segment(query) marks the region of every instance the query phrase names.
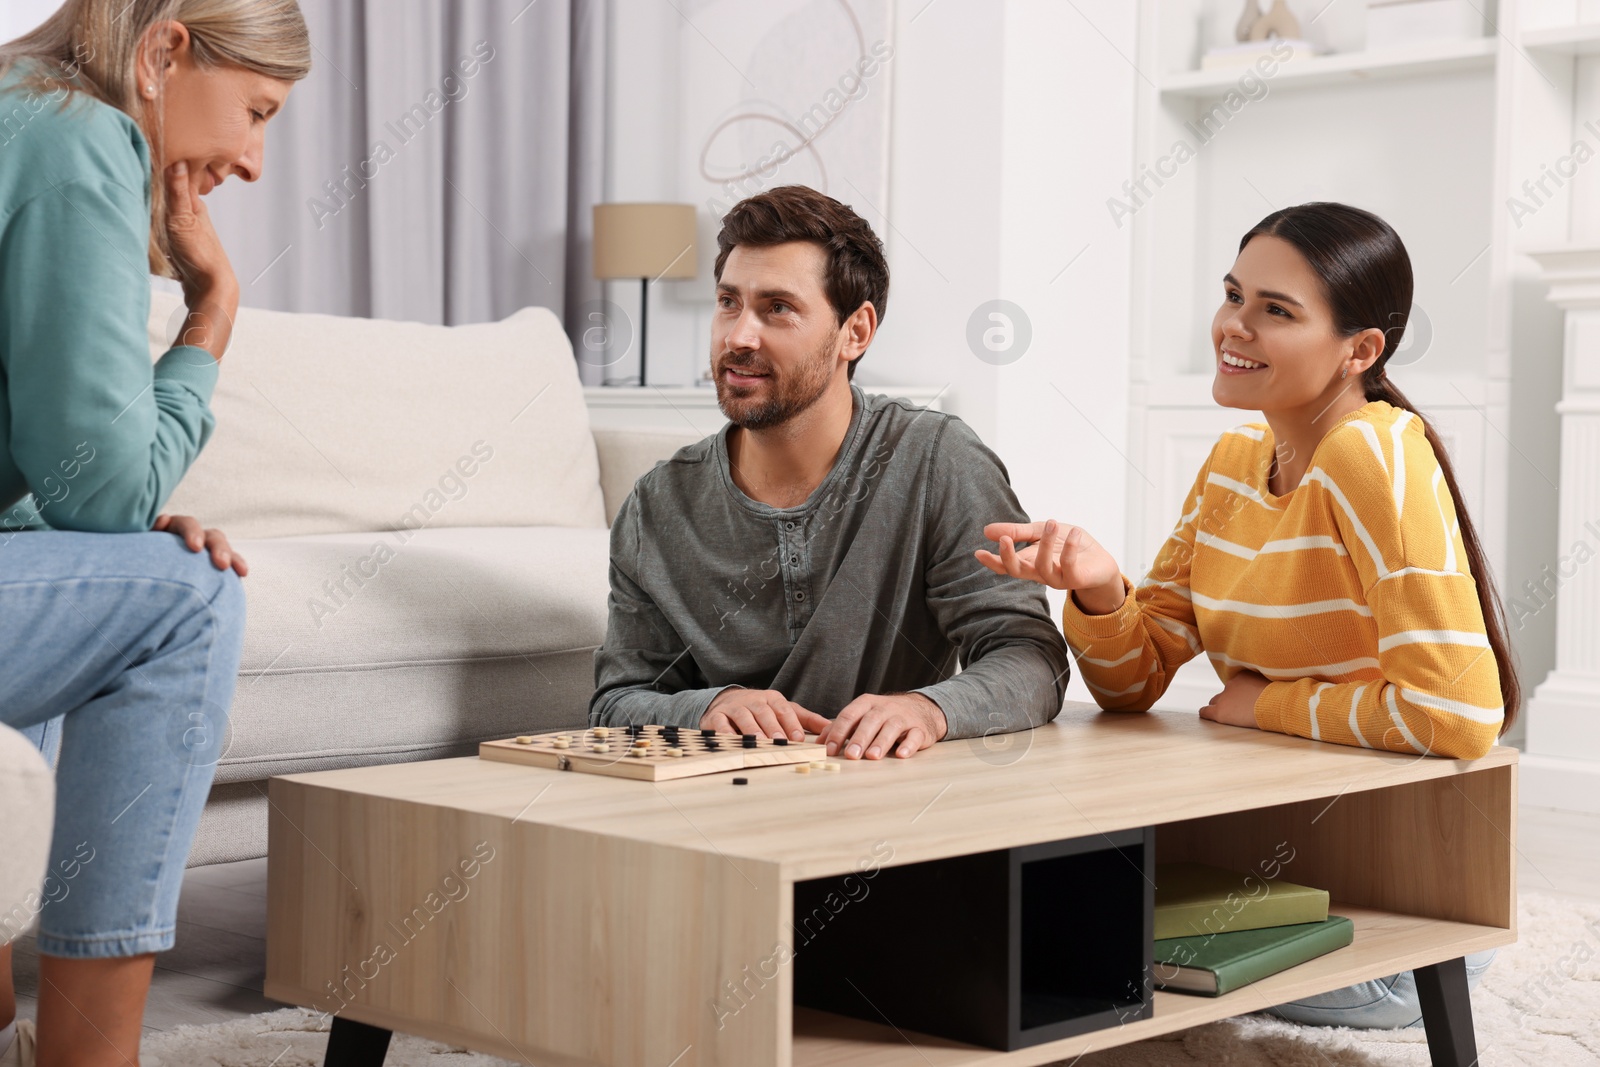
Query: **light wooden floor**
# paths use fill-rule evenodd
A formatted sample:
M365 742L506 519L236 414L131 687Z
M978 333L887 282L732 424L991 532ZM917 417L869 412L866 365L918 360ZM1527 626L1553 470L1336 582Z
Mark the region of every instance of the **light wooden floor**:
M261 995L265 963L266 863L265 859L191 870L186 878L179 908L179 929L176 949L159 957L146 1014L146 1030L166 1030L180 1025L221 1022L282 1007ZM1600 816L1523 808L1519 838L1519 887L1600 900ZM20 1016L31 1018L35 1013L36 959L31 938L18 942L16 957Z

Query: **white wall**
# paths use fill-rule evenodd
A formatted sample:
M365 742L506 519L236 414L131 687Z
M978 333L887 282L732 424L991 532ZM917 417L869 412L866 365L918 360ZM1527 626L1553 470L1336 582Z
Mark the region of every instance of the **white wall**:
M863 384L917 382L948 389L946 408L963 416L986 441L994 445L1000 370L979 360L967 345L967 321L979 304L1001 297L1001 242L1004 16L1007 5L993 0L905 0L897 5L890 150L890 188L886 224L872 218L886 244L893 279L886 326L858 374Z
M1001 215L1001 293L1027 311L1033 325L1033 348L1022 360L1000 369L993 444L1007 464L1024 505L1037 517L1051 516L1083 526L1115 554L1126 572L1137 578L1141 562L1130 557L1131 541L1126 528L1127 486L1135 475L1127 462L1132 227L1116 228L1104 204L1130 176L1134 152L1135 69L1126 58L1136 54L1135 4L1066 5L1054 0L1011 0L1006 4ZM1069 697L1092 699L1075 672Z
M1111 224L1104 203L1129 176L1133 152L1135 71L1123 57L1135 54L1135 5L1067 5L1048 0L900 0L893 34L890 191L884 219L857 204L885 241L893 275L884 328L858 373L860 383L948 386L947 403L999 453L1028 512L1082 524L1125 560L1130 231ZM687 137L672 109L678 13L656 0L614 0L610 198L630 200L674 198L672 161ZM651 303L651 380L687 384L707 357L708 328L705 296L667 289ZM968 321L980 306L998 298L1020 306L1032 327L1032 344L1019 359L997 366L978 358L968 341ZM636 315L636 286L612 286L612 300ZM1072 695L1088 699L1076 680Z
M60 0L4 0L0 5L0 42L9 41L32 29L41 23L60 6Z
M985 440L994 438L998 374L971 354L965 339L967 318L980 303L999 297L1003 40L1003 4L994 0L902 0L897 6L888 71L891 97L890 190L884 218L863 202L853 205L875 226L886 245L893 279L884 328L857 373L860 384L950 385L946 406L969 419ZM677 160L705 131L684 129L676 108L680 79L678 47L683 15L660 0L613 0L607 197L614 200L677 200ZM650 358L652 384L690 384L708 360L710 287L682 281L651 287ZM637 322L638 285L612 282L607 295ZM714 226L702 234L701 257L715 257ZM832 191L849 203L854 195L845 188Z

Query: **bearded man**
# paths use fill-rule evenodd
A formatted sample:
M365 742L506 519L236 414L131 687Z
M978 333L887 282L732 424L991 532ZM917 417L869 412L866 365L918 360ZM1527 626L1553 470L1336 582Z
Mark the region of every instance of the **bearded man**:
M960 419L854 387L852 378L886 311L889 275L880 240L852 209L810 188L786 185L743 200L726 215L719 238L710 356L719 403L729 423L720 433L683 449L640 479L612 525L608 632L597 654L591 724L658 723L802 740L808 732L845 759L907 758L941 740L1010 732L1042 725L1059 712L1070 667L1069 653L1038 586L1002 579L977 563L985 521L1027 521L999 460Z

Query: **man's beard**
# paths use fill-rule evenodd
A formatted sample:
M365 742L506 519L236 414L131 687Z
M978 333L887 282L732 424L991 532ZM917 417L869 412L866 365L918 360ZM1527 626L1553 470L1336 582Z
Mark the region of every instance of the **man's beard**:
M753 360L727 356L715 367L715 383L719 406L731 423L745 430L762 430L780 426L807 410L821 399L830 384L835 361L833 343L830 339L796 370L785 376L778 376L770 364L758 357ZM722 374L728 369L752 371L769 375L770 386L766 399L757 399L738 387L730 386Z

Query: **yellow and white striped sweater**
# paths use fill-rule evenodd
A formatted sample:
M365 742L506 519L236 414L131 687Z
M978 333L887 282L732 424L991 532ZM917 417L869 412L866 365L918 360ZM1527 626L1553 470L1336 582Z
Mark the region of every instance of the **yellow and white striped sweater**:
M1194 484L1180 520L1147 576L1112 615L1086 616L1068 597L1063 628L1098 703L1105 709L1146 710L1162 695L1180 664L1203 651L1223 681L1247 668L1270 680L1254 707L1258 727L1331 742L1457 758L1479 758L1494 744L1503 718L1499 678L1450 493L1418 418L1384 402L1372 402L1339 420L1318 445L1301 486L1279 498L1267 488L1275 440L1265 423L1238 427L1221 436Z

